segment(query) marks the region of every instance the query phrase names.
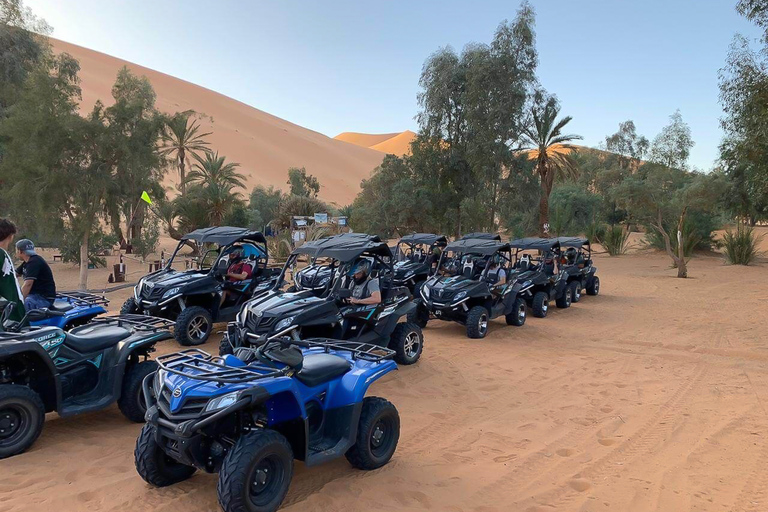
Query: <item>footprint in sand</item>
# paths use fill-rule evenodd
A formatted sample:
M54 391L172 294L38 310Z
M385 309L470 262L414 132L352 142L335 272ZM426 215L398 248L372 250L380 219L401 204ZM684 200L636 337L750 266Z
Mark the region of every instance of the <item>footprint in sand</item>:
M579 492L585 492L591 488L591 484L587 481L583 479L574 479L570 481L569 480L568 484L571 488Z
M604 446L610 446L616 443L616 439L614 438L600 438L602 439L598 439L598 443Z
M511 454L503 456L498 456L493 459L494 462L499 463L507 462L516 458L517 458L517 454Z
M568 457L572 456L575 452L575 450L567 448L564 448L556 450L556 454L562 457Z
M609 413L613 411L614 409L610 406L605 406L600 409L603 413Z

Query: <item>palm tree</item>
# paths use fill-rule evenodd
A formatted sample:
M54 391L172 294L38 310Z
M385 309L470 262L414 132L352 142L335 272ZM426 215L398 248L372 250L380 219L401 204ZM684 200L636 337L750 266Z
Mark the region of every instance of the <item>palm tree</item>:
M237 192L233 191L233 186L226 184L212 184L200 189L200 198L207 214L211 226L220 226L224 218L236 205L242 201L241 195Z
M545 97L539 92L531 110L530 119L527 127L523 131L524 142L530 147L529 158L536 160L535 173L539 175L541 184L541 195L539 205L539 229L542 236L546 236L548 231L549 217L549 198L556 177L578 177L577 165L571 156L576 147L567 143L583 138L579 135L569 134L562 134L563 128L573 119L569 115L557 121L560 108L554 96Z
M202 158L198 155L193 155L197 162L193 167L187 178L187 183L208 187L213 186L234 188L235 187L245 188L244 180L247 178L243 175L235 171L241 164L232 162L225 163L225 156L219 157L218 151L217 153L206 152Z
M178 165L180 181L180 189L182 196L186 193L186 162L188 154L195 156L200 152L206 153L210 151L208 147L209 143L204 139L212 133L198 133L201 127L193 117L194 111L185 111L175 115L168 120L162 135L160 153L174 159Z

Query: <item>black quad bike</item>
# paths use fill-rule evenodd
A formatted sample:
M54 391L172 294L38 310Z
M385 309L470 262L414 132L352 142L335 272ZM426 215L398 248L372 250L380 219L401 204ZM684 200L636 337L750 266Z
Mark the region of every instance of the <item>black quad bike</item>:
M571 289L571 301L575 303L581 299L582 291L586 291L588 295L598 295L600 288L600 280L596 273L597 267L593 266L590 240L585 238L569 237L557 237L562 253L560 263L567 277L568 285Z
M567 308L571 306L574 286L570 286L568 274L562 266L558 266L561 256L560 244L558 239L537 238L522 238L510 242L510 246L515 250L514 280L520 284L522 295L531 309L534 316L540 318L546 318L551 301L555 301L558 308Z
M29 311L20 323L6 321L13 306L2 299L0 306L3 310L1 320L5 328L0 333L0 459L22 453L31 446L41 433L46 413L56 411L61 418L104 409L116 402L124 415L131 421L143 423L146 407L142 386L143 379L156 370L157 364L147 358L157 342L171 338L170 322L157 318L135 315L96 318L88 324L65 331L57 327L20 327L28 321L44 319L64 313L45 309Z
M406 365L418 362L423 348L423 335L420 326L406 320L416 306L407 287L397 287L392 284L392 253L387 244L375 236L362 237L332 237L307 243L296 249L289 258L273 290L252 299L245 304L234 322L229 325L220 347L221 355L230 353L237 347L259 345L267 339L289 336L296 340L319 337L355 341L390 348L396 352L395 359L398 363ZM324 292L318 295L307 290L293 293L280 290L287 271L299 256L333 259L331 277ZM371 263L371 278L378 279L383 302L375 305L353 305L348 303L354 283L350 272L362 258Z
M466 326L466 330L468 338L484 338L488 331L488 324L491 319L504 316L508 325L521 326L526 322L526 305L521 295L521 286L507 276L506 283L499 284L499 271L503 270L509 276L512 265L510 245L494 239L482 238L456 240L448 244L442 254L436 272L424 283L420 291L422 299L430 312L438 319L457 322ZM493 264L497 265L497 269L493 269Z
M267 268L268 254L265 237L260 232L231 227L214 227L196 230L183 236L176 249L164 268L143 277L134 288L134 296L126 300L120 312L124 314L145 314L175 321L174 336L181 345L188 346L204 344L211 333L214 323L232 321L244 303L256 294L269 290L276 280L279 270ZM192 243L201 248L208 248L199 261L199 269L179 271L172 268L173 263L181 248ZM229 283L225 278L229 266L239 260L229 261L229 253L237 249L241 251L242 257L253 267L253 278L237 283ZM226 289L229 293L228 300L220 306L222 295Z
M420 288L433 272L442 251L447 246L447 240L445 236L428 233L413 233L400 239L395 250L394 276L393 281L394 285L407 287L417 302L417 307L408 319L422 328L426 327L430 317L429 309L425 306L420 297Z

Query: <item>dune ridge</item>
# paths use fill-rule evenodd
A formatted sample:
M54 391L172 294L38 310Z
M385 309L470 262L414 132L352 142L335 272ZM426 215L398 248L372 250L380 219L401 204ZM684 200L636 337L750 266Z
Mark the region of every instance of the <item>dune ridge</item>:
M399 156L410 154L410 148L411 142L416 138L416 133L408 130L399 133L377 134L369 134L354 132L344 132L334 137L334 139L344 141L362 147L371 149L388 154L393 154Z

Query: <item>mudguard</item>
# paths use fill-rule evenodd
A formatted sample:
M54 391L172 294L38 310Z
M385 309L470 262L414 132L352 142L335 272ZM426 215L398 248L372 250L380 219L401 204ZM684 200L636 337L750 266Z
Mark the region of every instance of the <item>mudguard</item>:
M47 373L44 377L45 381L45 389L35 389L42 398L46 412L58 410L61 402L61 385L58 371L46 349L53 349L64 342L65 336L63 332L58 329L53 330L43 329L39 336L22 340L5 340L0 337L0 360L16 356L27 356L32 357L41 362Z
M329 395L326 407L329 409L343 407L362 402L368 389L371 384L389 372L397 370L397 364L391 360L386 360L376 363L369 363L365 365L358 361L355 367L351 371L344 375Z

